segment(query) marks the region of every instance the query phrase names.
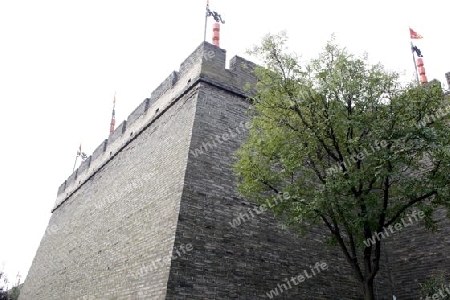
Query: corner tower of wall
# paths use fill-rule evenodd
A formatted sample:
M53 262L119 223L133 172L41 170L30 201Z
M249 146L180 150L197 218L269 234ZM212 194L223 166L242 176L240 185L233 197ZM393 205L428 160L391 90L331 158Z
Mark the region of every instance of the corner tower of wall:
M171 262L164 260L175 252L178 247L190 243L195 247L194 241L188 240L183 244L176 244L175 238L181 201L194 121L196 115L198 94L203 84L215 86L228 86L234 95L245 97L245 85L242 79L250 73L244 69L238 70L243 64L252 65L241 58L235 57L230 70L225 70L225 51L207 43L202 43L180 66L179 71L174 71L116 129L107 139L103 140L89 157L58 188L57 197L46 232L42 239L21 293L21 299L166 299Z
M103 140L88 158L58 188L57 197L46 232L42 239L21 293L21 299L165 299L170 263L161 260L171 254L174 248L175 231L188 156L188 150L195 113L199 81L203 65L210 64L224 65L225 51L203 42L181 65L179 71L174 71L116 129L107 139ZM150 273L152 277L142 282L143 275Z
M234 161L234 153L243 142L248 131L249 121L248 109L250 105L242 91L247 83L256 83L252 73L253 64L241 58L236 57L230 63L230 70L219 72L206 70L199 88L185 180L176 232L175 244L192 243L194 251L190 252L188 258L174 260L171 265L167 291L167 299L193 299L266 299L271 290L283 284L287 287L279 296L280 299L358 299L357 286L353 279L350 269L344 263L344 259L337 249L329 250L325 244L325 232L320 229L314 230L302 239L293 231L286 229L272 213L261 213L254 210L256 206L241 197L236 188L237 183L232 168ZM285 279L301 274L317 263L327 263L328 270L298 285L293 284L291 289Z
M179 71L173 71L151 94L150 98L146 98L113 133L96 148L90 157L83 162L59 187L55 204L52 210L53 211L58 207L107 163L141 132L159 117L172 103L173 99L179 98L199 80L203 77L203 73L225 71L225 50L216 47L208 43L204 42L183 62L181 63Z

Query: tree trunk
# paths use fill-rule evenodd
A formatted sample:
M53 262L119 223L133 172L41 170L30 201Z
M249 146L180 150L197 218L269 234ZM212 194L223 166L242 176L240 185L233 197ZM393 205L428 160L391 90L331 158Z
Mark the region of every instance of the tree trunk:
M375 280L371 279L373 280L365 280L365 282L363 284L364 300L373 300L375 299L374 294L374 288L373 281Z

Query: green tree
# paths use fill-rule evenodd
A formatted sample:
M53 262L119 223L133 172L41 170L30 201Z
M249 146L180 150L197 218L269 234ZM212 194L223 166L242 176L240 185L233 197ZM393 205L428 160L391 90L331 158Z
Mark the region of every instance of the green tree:
M0 296L0 300L8 300L8 298L7 291L4 291L4 287L2 285L4 281L6 284L7 280L6 277L3 272L0 271Z
M445 273L443 272L438 273L440 274L435 275L428 279L422 284L420 284L421 289L420 293L423 298L424 296L426 300L430 300L435 294L440 295L439 299L445 300L446 299L450 299L450 295L447 293L446 289L448 290L450 286L446 283L445 277ZM444 295L442 298L442 294Z
M14 287L8 291L8 300L17 300L19 299L20 291L22 285L21 285Z
M386 70L381 64L370 65L366 56L359 58L330 41L317 58L302 66L297 57L286 50L286 34L268 36L250 52L264 62L264 66L255 71L258 78L257 93L252 99L252 128L246 141L237 153L236 173L239 179L238 189L246 197L262 204L275 194L289 193L290 198L271 209L289 224L307 231L312 224L324 225L330 235L330 241L339 245L359 284L366 300L374 299L373 282L379 268L383 230L391 227L411 213L429 229L435 229L432 213L439 206L449 207L449 145L450 133L447 126L450 110L446 108L440 83L421 86L400 84L398 74Z

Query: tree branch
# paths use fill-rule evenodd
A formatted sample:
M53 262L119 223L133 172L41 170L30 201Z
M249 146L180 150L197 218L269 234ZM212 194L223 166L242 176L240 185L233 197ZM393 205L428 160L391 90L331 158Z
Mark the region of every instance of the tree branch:
M437 191L436 190L432 190L434 191L429 192L422 196L415 199L413 199L407 203L402 207L399 210L384 226L387 227L396 221L397 221L401 214L403 213L410 207L416 203L417 203L433 196L433 195L437 195Z
M334 225L334 234L347 260L352 267L354 271L357 278L363 283L364 279L361 269L360 269L359 265L355 259L356 256L352 257L349 252L347 247L341 235L339 227L336 220L334 216L334 211L333 213L332 208L330 208L330 210L332 221Z

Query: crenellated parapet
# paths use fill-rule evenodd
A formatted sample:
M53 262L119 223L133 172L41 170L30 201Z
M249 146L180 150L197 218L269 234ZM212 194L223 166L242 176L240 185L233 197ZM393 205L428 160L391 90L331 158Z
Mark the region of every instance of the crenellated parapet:
M122 122L109 137L102 142L93 152L60 186L57 193L57 198L52 212L56 209L74 193L79 188L107 163L130 142L149 126L183 95L200 82L204 82L246 97L248 93L247 84L256 82L253 72L255 64L235 55L230 61L230 68L225 70L226 58L226 51L204 41L199 47L181 63L179 71L173 71L151 94L150 98L146 98L128 117L126 121Z

